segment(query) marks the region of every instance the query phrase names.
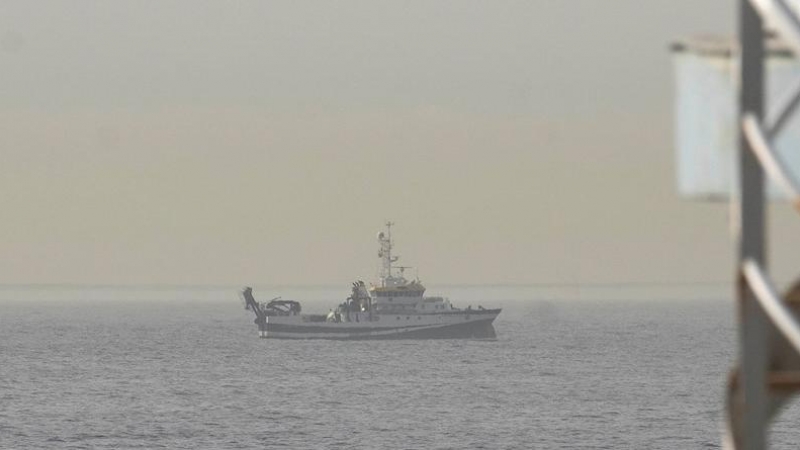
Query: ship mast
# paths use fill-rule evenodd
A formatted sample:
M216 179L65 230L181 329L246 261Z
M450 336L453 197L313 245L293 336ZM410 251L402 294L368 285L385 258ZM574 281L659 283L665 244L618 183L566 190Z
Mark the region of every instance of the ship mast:
M392 271L393 267L392 264L400 258L396 256L392 256L392 250L391 227L395 224L388 220L385 225L387 229L386 233L382 232L378 232L378 240L381 246L378 255L382 260L382 265L380 277L382 287L387 287L394 279Z

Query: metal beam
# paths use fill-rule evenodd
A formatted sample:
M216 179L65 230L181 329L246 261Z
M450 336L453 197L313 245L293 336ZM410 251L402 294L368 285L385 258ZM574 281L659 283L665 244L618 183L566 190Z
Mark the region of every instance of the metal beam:
M737 270L740 325L739 340L743 404L742 417L735 418L741 426L740 441L735 443L738 450L760 450L766 447L767 385L766 374L767 366L768 324L753 291L749 287L742 273L744 261L751 260L764 268L765 242L764 174L744 132L741 119L750 113L760 122L763 116L763 64L764 48L762 19L750 0L739 0L739 33L741 53L739 105L739 122L740 198L739 219L740 229Z
M775 151L760 122L750 113L744 114L743 123L744 134L748 141L749 147L753 152L759 161L760 165L772 181L778 185L791 200L796 209L800 210L800 186L779 154Z

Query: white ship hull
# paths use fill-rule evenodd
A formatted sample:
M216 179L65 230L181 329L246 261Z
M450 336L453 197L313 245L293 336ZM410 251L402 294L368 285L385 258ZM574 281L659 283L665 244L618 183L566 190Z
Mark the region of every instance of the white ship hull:
M339 339L343 340L366 339L423 339L492 338L496 337L492 323L499 313L499 309L487 310L463 310L450 312L421 314L384 314L370 319L367 313L352 314L349 320L341 322L322 322L314 321L314 315L268 316L265 324L259 326L259 333L261 338L295 339Z

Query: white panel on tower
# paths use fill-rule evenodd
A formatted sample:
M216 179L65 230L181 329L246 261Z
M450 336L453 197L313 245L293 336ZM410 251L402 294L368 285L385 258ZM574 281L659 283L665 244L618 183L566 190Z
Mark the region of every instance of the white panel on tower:
M734 186L738 186L738 133L736 129L738 56L734 49L735 40L713 37L697 37L676 42L672 47L676 79L675 114L675 141L677 160L677 185L679 193L686 198L700 200L727 200L733 193ZM800 64L786 45L774 39L767 40L765 113L794 84L800 80ZM800 174L800 114L794 114L778 136L776 142L778 153L794 174ZM769 194L772 199L783 198L783 193L773 185L769 185Z

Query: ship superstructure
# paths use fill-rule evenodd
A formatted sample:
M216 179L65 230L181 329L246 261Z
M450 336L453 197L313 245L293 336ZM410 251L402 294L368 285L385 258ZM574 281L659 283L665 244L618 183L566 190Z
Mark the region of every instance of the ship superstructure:
M419 279L409 280L405 278L405 271L411 267L394 265L400 258L393 254L392 222L387 222L385 231L378 233L377 237L380 247L378 255L381 260L381 267L378 282L368 287L362 280L353 283L350 296L327 314L300 314L301 308L298 302L277 299L267 303L259 303L253 297L251 288L247 287L241 292L247 307L255 313L260 336L265 338L378 339L417 338L495 338L495 332L492 323L502 309L486 309L482 307L461 309L454 307L446 297L424 296L426 289Z

